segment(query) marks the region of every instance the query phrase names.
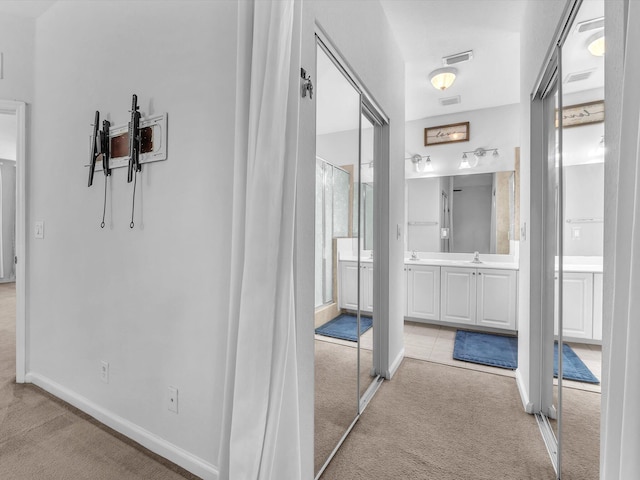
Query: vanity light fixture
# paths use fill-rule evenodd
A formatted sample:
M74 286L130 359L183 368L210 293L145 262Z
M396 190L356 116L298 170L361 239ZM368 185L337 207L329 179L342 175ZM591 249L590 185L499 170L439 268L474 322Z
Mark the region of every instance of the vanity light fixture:
M479 161L482 157L486 156L487 152L493 152L492 156L495 158L499 157L498 148L490 148L486 149L480 147L472 151L463 152L462 159L458 169L467 169L478 165ZM467 154L473 154L474 158L473 162L469 162Z
M432 85L437 89L443 91L450 87L454 82L456 78L457 73L457 69L452 67L447 67L443 68L440 68L433 71L429 74L429 79Z
M433 167L431 163L430 155L423 156L416 154L409 158L413 164L414 171L417 173L431 172L433 171Z
M459 166L459 168L460 170L472 168L468 160L467 155L466 153L463 153L461 162Z
M600 140L596 149L596 156L603 157L605 156L606 150L605 145L604 136L603 134Z
M586 43L588 51L594 56L599 57L604 56L605 52L605 40L604 31L600 30L588 38Z

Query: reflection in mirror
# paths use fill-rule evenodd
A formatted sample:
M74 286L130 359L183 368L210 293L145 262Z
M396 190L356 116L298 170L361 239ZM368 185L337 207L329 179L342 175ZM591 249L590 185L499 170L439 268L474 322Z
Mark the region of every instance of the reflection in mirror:
M561 478L579 477L583 480L598 479L600 408L600 397L602 321L603 276L602 271L603 241L605 212L604 208L605 134L604 117L596 114L603 111L606 103L604 87L604 55L596 56L589 51L588 46L595 38L604 36L605 0L594 0L581 3L573 25L562 48L562 70L564 78L574 78L581 73L588 72L588 79L564 82L562 92L563 113L563 118L589 107L592 114L581 116L562 127L562 226L562 256L555 263L562 263L562 295L556 308L562 312L562 332L558 332L558 343L563 343L561 393L561 422L559 434L561 438ZM580 362L580 375L576 375L576 362Z
M476 251L487 254L510 254L510 240L514 239L516 203L515 184L515 171L440 177L407 179L407 247L408 251L472 253Z
M360 246L360 258L370 257L369 262L362 262L361 271L362 295L359 314L360 320L360 331L364 332L359 338L359 398L362 398L372 381L373 363L374 306L373 283L374 277L373 260L376 256L374 249L374 189L375 185L374 142L374 126L366 115L361 115L361 131L360 198ZM364 327L370 324L373 326L365 331Z
M353 223L353 184L357 182L359 153L360 94L336 66L323 49L317 46L316 146L315 273L315 442L315 473L320 472L358 414L358 350L356 341L335 338L336 332L342 333L355 325L355 315L342 316L345 312L338 286L338 277L344 269L338 260L341 241L350 236ZM344 274L353 285L353 293L357 292L358 270L350 264ZM356 295L348 298L350 309L358 310L358 299Z

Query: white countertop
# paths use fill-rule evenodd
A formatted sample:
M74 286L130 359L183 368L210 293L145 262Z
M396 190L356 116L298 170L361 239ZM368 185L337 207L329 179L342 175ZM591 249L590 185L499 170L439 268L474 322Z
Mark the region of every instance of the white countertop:
M481 263L473 263L472 261L458 260L432 259L423 259L413 260L409 259L405 259L405 265L420 265L443 266L451 267L474 268L518 270L520 266L516 263L482 261Z
M453 267L470 268L506 269L517 270L520 268L517 263L497 262L492 262L472 263L471 261L463 260L431 259L424 259L412 260L409 258L404 260L405 265L445 266ZM341 256L339 261L347 261L356 262L358 259L354 256ZM373 261L369 256L359 258L362 263L372 263Z
M603 265L585 264L578 264L580 265L572 264L563 264L563 272L572 273L570 272L577 273L603 273ZM557 266L556 269L557 272Z
M486 261L482 261L482 263L474 263L469 260L437 258L439 259L425 258L420 258L416 260L409 258L404 258L404 264L408 265L443 266L450 267L471 268L519 270L519 264L514 262ZM602 265L597 259L594 261L593 257L568 257L569 262L564 262L564 272L571 273L602 273L603 269ZM356 256L348 256L340 256L340 261L348 261L355 262L358 260ZM360 258L361 263L366 264L370 264L374 261L368 255Z

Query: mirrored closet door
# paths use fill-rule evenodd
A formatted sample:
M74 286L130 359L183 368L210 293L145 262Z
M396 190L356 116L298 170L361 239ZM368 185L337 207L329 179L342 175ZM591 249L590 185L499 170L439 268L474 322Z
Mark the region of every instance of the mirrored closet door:
M543 217L540 327L541 331L541 411L537 417L558 478L598 478L599 427L602 323L602 270L604 202L604 3L600 0L586 2L576 1L569 13L566 25L544 75L532 106L533 118L541 118L544 148L540 159L542 163Z
M322 41L318 39L316 51L317 62L316 103L315 300L315 472L320 475L355 423L374 388L370 388L379 378L374 366L377 352L374 334L375 312L376 215L377 205L375 182L376 158L382 123L367 104L358 85Z
M557 360L563 374L557 380L561 401L560 443L561 447L560 478L570 479L578 477L582 480L597 480L599 476L599 446L602 319L602 261L604 249L604 168L605 156L604 133L604 37L604 0L589 0L580 3L562 47L561 69L563 81L562 90L562 135L561 164L558 168L558 183L562 198L558 201L559 215L559 246L558 271L562 271L562 283L558 278L557 289L562 289L557 308L562 327L557 323Z

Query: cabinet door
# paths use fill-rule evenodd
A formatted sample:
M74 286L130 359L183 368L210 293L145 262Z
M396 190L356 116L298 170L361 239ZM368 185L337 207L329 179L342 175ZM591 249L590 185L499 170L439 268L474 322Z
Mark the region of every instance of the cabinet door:
M361 272L362 291L361 298L361 311L369 313L373 312L373 270L372 266L368 265L363 265Z
M594 279L593 286L593 339L602 341L602 330L603 308L603 273L594 273L593 278Z
M593 335L593 273L581 273L569 272L563 274L563 336L573 338L584 338L591 339ZM556 336L558 328L557 313L556 311L555 326L555 330ZM558 294L556 278L556 296Z
M441 320L444 321L468 324L476 324L476 270L472 268L441 267Z
M408 267L409 266L405 265L404 270L404 290L405 294L402 298L404 299L404 316L407 317L408 315L408 294L409 290L408 285Z
M339 295L338 304L341 309L357 310L358 306L358 266L356 262L345 262L340 262L339 274Z
M432 320L440 320L440 267L434 266L412 265L407 265L407 283L408 295L407 316L414 318Z
M501 328L515 330L516 326L517 273L512 270L478 269L477 274L477 324L495 328Z

